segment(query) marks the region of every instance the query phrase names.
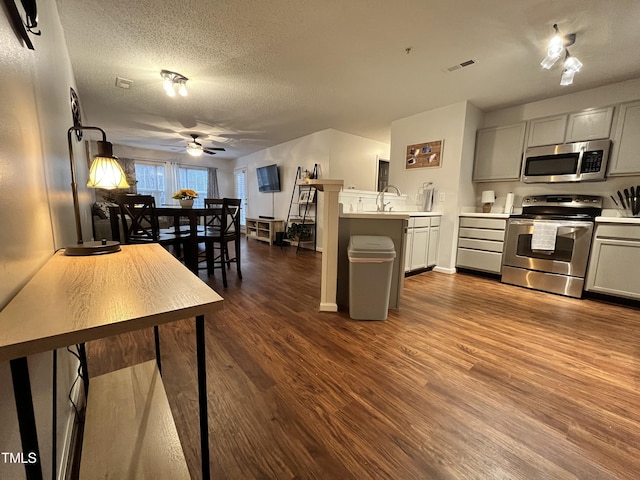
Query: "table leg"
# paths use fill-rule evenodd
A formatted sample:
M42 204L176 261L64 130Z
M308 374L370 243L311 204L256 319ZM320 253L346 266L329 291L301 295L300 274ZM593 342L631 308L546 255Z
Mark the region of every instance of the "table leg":
M10 361L10 365L21 440L23 460L24 462L27 480L42 480L41 458L38 444L37 431L29 375L27 357L21 357ZM29 463L34 459L34 463Z
M196 334L198 386L201 444L202 474L203 480L210 480L209 446L208 417L207 398L206 371L204 319L204 315L198 315L196 318Z
M78 354L81 367L83 374L82 379L83 379L85 398L86 399L88 398L89 382L88 366L87 361L85 343L81 343L77 345L78 350Z

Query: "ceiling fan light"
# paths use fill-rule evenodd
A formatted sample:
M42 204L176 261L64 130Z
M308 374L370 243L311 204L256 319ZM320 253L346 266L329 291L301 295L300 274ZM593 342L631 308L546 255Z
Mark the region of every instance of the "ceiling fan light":
M195 142L190 142L187 146L186 150L189 155L196 157L201 156L203 153L203 147Z
M186 97L188 94L187 88L186 87L186 83L184 80L180 80L178 83L179 87L178 88L178 94L182 96L182 97Z

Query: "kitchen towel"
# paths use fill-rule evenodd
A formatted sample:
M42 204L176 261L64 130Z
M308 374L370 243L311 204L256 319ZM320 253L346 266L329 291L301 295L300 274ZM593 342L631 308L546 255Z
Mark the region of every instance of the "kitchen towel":
M542 251L552 253L555 249L555 245L558 227L557 224L550 222L539 222L533 221L533 231L531 243L531 249L534 251Z

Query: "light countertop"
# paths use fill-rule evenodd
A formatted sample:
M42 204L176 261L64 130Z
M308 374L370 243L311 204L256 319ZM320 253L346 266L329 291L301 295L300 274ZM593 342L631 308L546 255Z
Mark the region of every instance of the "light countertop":
M340 214L340 218L378 219L408 219L411 217L428 217L441 216L442 212L430 212L408 211L400 211L382 212L367 211L363 212L346 212Z
M640 217L626 217L604 216L600 216L595 219L596 223L606 223L627 224L640 225Z
M493 213L471 212L462 212L458 215L464 217L469 217L492 218L509 218L510 215L506 213Z

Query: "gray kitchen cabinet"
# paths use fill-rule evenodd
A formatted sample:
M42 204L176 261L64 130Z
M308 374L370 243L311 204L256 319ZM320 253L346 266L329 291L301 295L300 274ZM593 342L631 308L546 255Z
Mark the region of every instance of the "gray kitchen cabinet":
M473 175L473 181L480 182L512 180L519 180L526 127L525 121L511 125L481 129L477 131L475 157Z
M498 274L501 273L502 256L507 218L466 217L461 215L458 242L456 267Z
M601 108L590 109L570 114L568 119L565 142L577 142L609 138L611 131L611 127L613 115L613 106Z
M640 174L640 160L638 153L640 146L640 101L635 101L620 105L616 123L608 175L625 175Z
M640 225L609 224L601 223L596 226L595 238L592 247L586 282L586 290L615 296L638 300L640 299L640 283L637 279L640 268Z
M557 115L559 116L547 117L529 121L529 127L527 143L528 147L559 144L564 142L567 124L568 115Z
M406 242L405 273L425 269L436 265L437 261L440 219L437 215L433 217L410 217L409 224L407 231Z

